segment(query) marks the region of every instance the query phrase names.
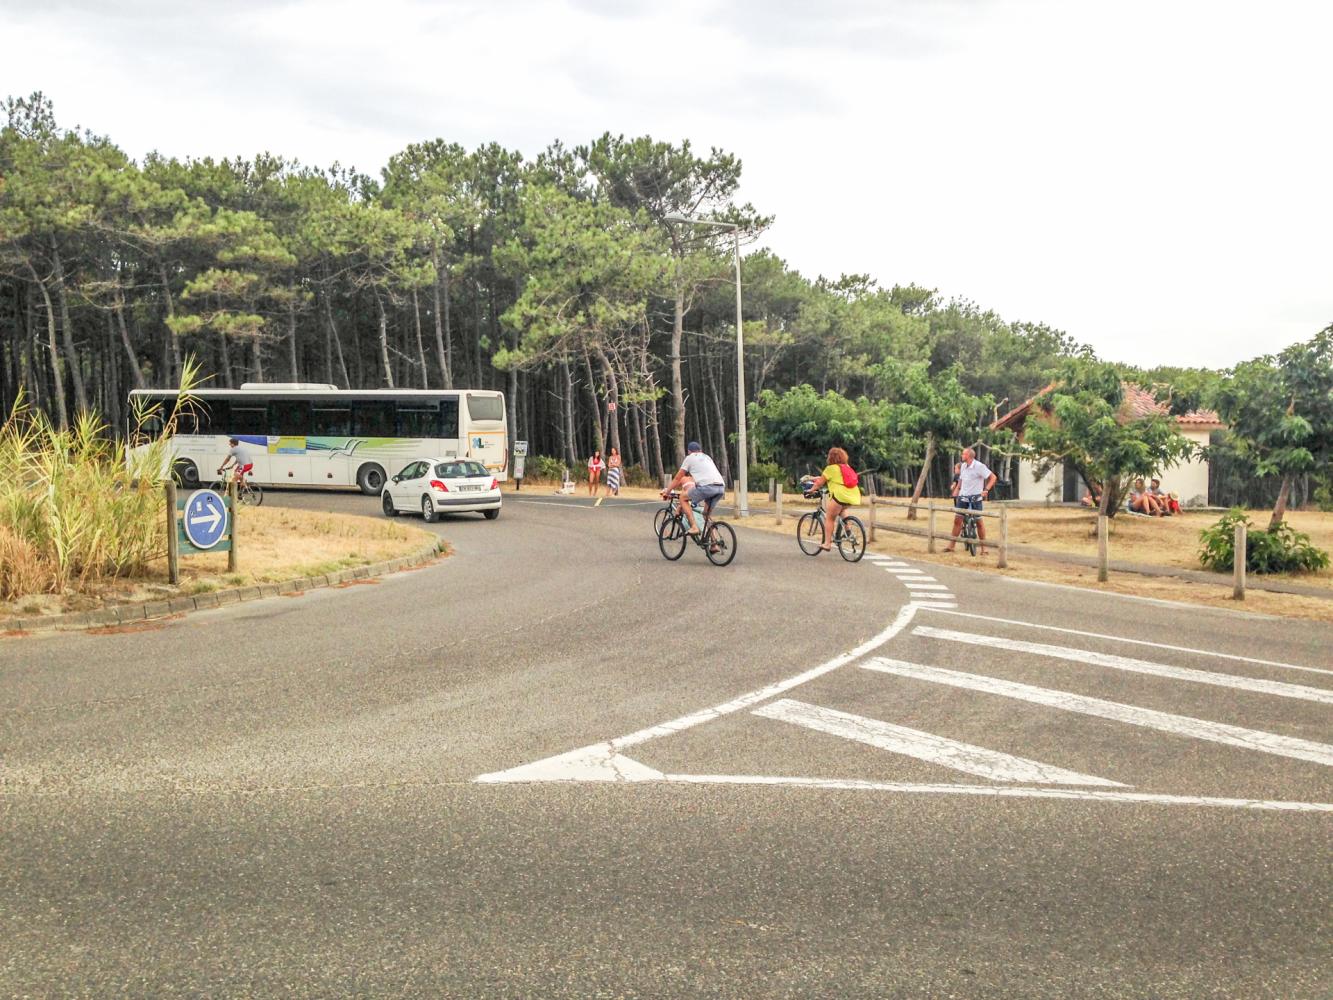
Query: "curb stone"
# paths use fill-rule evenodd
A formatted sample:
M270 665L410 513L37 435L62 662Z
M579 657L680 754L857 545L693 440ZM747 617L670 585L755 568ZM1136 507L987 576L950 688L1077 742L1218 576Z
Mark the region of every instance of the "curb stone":
M408 555L378 563L313 577L292 579L275 584L254 585L144 603L137 603L101 609L46 616L21 616L0 620L0 632L29 632L82 629L144 621L172 614L209 609L301 591L324 589L355 579L368 579L420 565L432 560L444 549L441 541L435 540Z

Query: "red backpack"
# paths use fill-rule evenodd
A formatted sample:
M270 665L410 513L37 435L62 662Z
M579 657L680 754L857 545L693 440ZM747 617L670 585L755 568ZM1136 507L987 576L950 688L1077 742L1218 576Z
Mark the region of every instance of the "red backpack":
M844 463L839 465L842 477L844 487L849 489L858 487L859 482L859 478L856 472L847 464Z

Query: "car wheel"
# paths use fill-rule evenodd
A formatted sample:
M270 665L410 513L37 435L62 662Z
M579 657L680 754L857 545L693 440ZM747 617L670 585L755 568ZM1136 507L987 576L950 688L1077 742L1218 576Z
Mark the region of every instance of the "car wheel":
M377 464L369 463L359 469L357 475L357 484L364 495L376 495L380 494L385 484L386 477L383 468Z
M488 510L483 512L484 517L489 520L493 520L497 519L500 513L500 508Z
M394 504L391 496L386 490L382 494L382 506L383 512L386 517L396 517L399 513Z
M437 514L432 500L429 495L423 495L422 500L421 507L423 519L429 523L434 523L437 519Z

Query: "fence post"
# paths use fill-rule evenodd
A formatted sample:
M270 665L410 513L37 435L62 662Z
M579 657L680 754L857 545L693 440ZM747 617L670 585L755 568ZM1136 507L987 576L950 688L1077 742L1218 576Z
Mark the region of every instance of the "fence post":
M229 521L230 544L228 552L227 568L228 572L236 572L238 567L237 536L238 480L238 475L233 475L230 480L228 490L230 504Z
M775 488L777 481L771 477L768 480L768 495L771 502L775 499Z
M783 519L783 512L782 508L783 502L783 492L779 483L776 495L775 504L775 523L781 526Z
M877 527L876 517L877 509L877 498L873 492L868 495L868 500L870 508L869 521L869 541L873 543L876 539Z
M1245 600L1247 560L1247 527L1245 521L1240 521L1235 526L1233 556L1233 599L1238 600Z
M166 507L167 547L168 572L169 582L173 585L179 584L179 542L177 524L177 489L174 481L169 475L164 484Z
M997 564L997 568L1007 568L1007 551L1008 539L1007 508L1001 505L1000 512L1000 535L999 554Z
M1098 582L1107 582L1108 578L1109 544L1109 518L1105 515L1099 513L1097 523L1097 539L1098 549L1097 576Z
M936 551L935 541L936 525L936 510L934 499L930 498L928 501L928 553L934 554Z

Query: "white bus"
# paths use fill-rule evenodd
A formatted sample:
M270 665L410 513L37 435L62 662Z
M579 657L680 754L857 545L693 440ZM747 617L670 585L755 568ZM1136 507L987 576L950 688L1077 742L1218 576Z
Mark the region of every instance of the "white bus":
M252 479L262 485L356 487L368 495L379 495L386 480L408 462L423 456L476 459L500 480L508 479L508 444L505 400L502 392L489 390L339 390L333 385L298 383L247 383L234 390L202 389L191 392L192 406L179 415L171 446L172 472L185 487L194 488L213 479L226 454L231 436L241 440L254 466ZM131 410L137 400L158 405L158 416L140 430L153 435L173 409L177 395L176 390L135 390L130 393Z

